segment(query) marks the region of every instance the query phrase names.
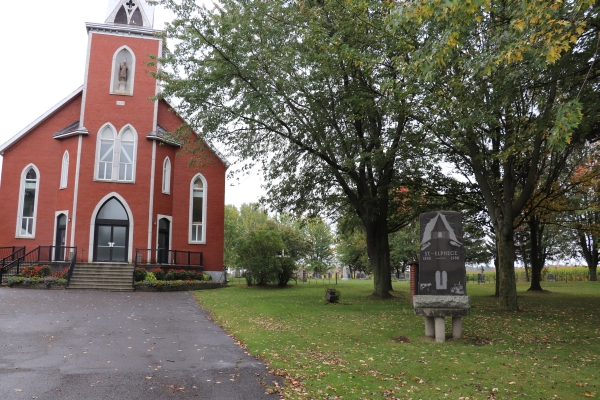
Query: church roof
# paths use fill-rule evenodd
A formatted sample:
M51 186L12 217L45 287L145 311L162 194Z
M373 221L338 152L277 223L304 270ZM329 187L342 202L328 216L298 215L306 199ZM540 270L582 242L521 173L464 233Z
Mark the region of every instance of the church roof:
M81 86L50 109L18 133L12 137L6 142L0 146L0 155L4 154L4 151L15 143L24 136L31 130L38 126L51 116L57 111L76 97L82 93L83 86Z
M153 140L157 140L164 143L181 147L184 144L175 137L169 133L166 129L161 126L157 124L157 129L147 134L146 138Z

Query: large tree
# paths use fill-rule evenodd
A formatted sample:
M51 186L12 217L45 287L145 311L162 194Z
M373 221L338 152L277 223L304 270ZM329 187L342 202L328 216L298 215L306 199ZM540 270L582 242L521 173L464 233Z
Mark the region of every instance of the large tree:
M219 143L240 160L262 163L267 185L269 202L277 211L306 212L334 212L348 205L357 214L364 228L369 259L374 275L374 294L381 297L390 297L391 283L388 233L401 227L402 223L390 222L389 211L397 209L395 192L421 177L423 164L432 161L422 137L415 132L411 117L419 89L418 82L404 75L410 64L410 54L418 43L410 34L412 23L407 23L394 35L390 34L389 22L397 3L358 0L336 1L303 0L295 1L222 0L212 7L199 7L194 0L162 0L158 2L175 12L175 20L165 28L164 36L175 40L175 47L160 60L162 67L157 75L163 87L162 97L179 99L178 111L199 134L200 138Z
M416 19L423 21L421 37L424 44L413 56L414 65L422 72L422 84L428 93L420 120L424 127L433 134L450 162L474 177L485 203L497 241L499 277L499 304L502 309L518 310L514 269L515 253L514 230L520 215L528 205L540 181L550 166L550 154L557 154L587 136L598 125L597 69L592 67L597 55L597 12L592 1L543 1L539 0L505 1L480 0L468 2L445 2L421 0L408 3L398 14L399 24Z

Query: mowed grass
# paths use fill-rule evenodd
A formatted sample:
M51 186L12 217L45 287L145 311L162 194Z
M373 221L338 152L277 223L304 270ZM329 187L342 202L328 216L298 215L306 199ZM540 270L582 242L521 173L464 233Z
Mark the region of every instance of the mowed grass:
M447 342L438 343L424 336L424 319L414 315L409 299L407 282L395 282L395 299L383 301L369 298L372 291L372 281L339 281L337 287L341 292L340 304L328 304L324 297L326 288L334 285L301 283L283 289L250 287L234 282L230 287L217 290L196 292L196 297L222 327L245 345L249 353L266 361L275 372L286 377L286 385L280 392L283 397L297 399L444 399L511 399L515 398L568 399L587 397L600 398L599 377L600 369L600 282L544 283L545 293L529 293L527 284L518 284L520 313L508 313L497 310L493 284L468 284L467 291L472 297L471 315L463 319L463 340L451 340L451 319L446 320Z

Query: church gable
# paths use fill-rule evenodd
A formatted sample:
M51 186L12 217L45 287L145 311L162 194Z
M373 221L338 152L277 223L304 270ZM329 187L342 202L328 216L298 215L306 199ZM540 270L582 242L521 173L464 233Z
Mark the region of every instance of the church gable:
M80 87L26 127L6 142L0 146L0 155L28 136L29 133L43 129L47 132L49 138L55 137L56 138L63 137L65 133L79 132L79 123L78 119L80 112L82 92L82 87Z

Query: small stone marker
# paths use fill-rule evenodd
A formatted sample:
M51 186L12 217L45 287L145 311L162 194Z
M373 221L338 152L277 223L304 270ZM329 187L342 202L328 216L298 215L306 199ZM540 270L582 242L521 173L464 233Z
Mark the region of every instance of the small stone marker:
M556 282L556 278L555 274L550 273L550 274L547 275L547 281L550 282Z
M343 269L342 276L342 280L348 280L349 278L349 272L348 267L344 266Z
M466 296L466 272L465 268L461 216L460 212L451 212L441 211L420 214L420 256L417 292L413 300L416 315L425 317L425 332L428 337L435 337L437 342L445 342L445 317L452 317L452 330L454 339L462 338L462 316L468 315L470 308L470 296Z
M485 283L485 277L483 273L479 273L478 276L478 283Z

